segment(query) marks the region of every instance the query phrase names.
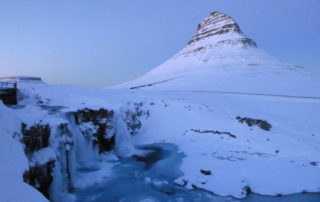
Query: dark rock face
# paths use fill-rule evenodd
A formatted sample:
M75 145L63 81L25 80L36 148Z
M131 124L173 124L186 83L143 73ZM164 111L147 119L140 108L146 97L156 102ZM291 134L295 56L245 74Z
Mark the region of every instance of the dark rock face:
M49 188L53 180L52 171L55 164L55 161L50 161L42 165L37 165L29 168L29 170L24 172L23 176L24 182L25 182L34 187L42 193L45 197L49 199Z
M83 108L85 109L79 110L75 113L76 123L78 125L82 122L93 122L94 124L98 124L102 119L107 118L113 117L114 113L112 110L108 110L101 108L99 110L95 110L87 108Z
M209 170L200 170L200 172L204 175L211 175L212 172Z
M272 125L266 121L265 120L255 119L244 117L237 116L236 119L241 123L245 123L250 127L254 126L255 125L264 130L269 131L272 127Z
M91 123L93 126L93 128L88 128L84 130L82 130L83 135L88 136L86 137L91 138L94 145L98 145L99 149L99 153L102 153L106 151L109 151L114 148L115 140L115 130L113 126L112 121L114 114L115 113L111 110L107 110L102 108L98 110L96 110L85 108L86 109L78 110L75 114L76 125L81 125L81 123Z
M22 123L22 133L23 137L22 137L21 141L25 146L25 153L27 154L31 154L31 153L41 149L49 146L50 130L51 132L50 127L48 124L44 125L40 124L41 123L32 126L28 129L26 124L24 123Z
M248 186L243 187L243 191L245 191L246 195L249 194L253 193L252 192L251 188L249 187L251 186L246 185Z
M24 150L26 155L30 161L32 154L43 148L49 147L49 139L51 134L51 130L49 124L43 124L39 123L32 126L28 128L26 124L22 122L21 130L22 134L21 141L25 146ZM43 164L36 164L35 166L31 166L28 171L24 171L23 177L24 181L37 189L45 196L49 199L49 189L53 179L52 172L55 164L55 160L51 160Z
M129 130L131 135L137 135L142 125L140 118L144 117L148 118L150 116L149 111L145 110L142 109L143 105L143 103L141 102L139 103L134 103L133 106L133 110L129 110L125 111L125 121Z

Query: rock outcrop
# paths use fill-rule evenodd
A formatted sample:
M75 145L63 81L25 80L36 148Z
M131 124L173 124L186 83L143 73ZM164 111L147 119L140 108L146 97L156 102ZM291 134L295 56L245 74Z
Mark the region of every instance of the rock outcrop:
M257 46L255 42L244 35L240 29L239 25L229 16L225 14L218 12L212 12L209 16L202 21L198 26L196 33L193 37L188 43L187 47L196 46L198 43L205 42L205 46L196 48L193 52L199 51L203 51L208 48L213 47L217 47L225 45L229 45L233 46L238 45L244 47L255 47ZM209 39L213 41L211 43L207 43Z

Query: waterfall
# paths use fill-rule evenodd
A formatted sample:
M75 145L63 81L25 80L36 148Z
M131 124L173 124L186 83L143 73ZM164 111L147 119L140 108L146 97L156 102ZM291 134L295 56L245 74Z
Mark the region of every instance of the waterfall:
M119 158L126 158L132 156L135 151L132 141L132 136L125 121L120 112L115 113L111 110L101 109L97 110L85 109L79 112L68 112L64 114L60 113L64 121L54 122L50 123L50 128L48 138L50 138L48 145L43 144L45 149L52 153L52 157L43 162L36 159L34 164L39 166L33 169L45 170L48 167L47 162L52 164L49 170L44 173L48 179L46 182L49 186L41 192L55 202L66 201L71 201L72 193L77 187L83 186L82 176L83 172L89 172L101 169L104 156L109 152L114 152ZM34 128L41 131L47 132L47 128L49 124L45 125L38 124ZM82 120L76 121L76 113L80 113ZM32 133L29 130L25 129L25 132ZM38 185L30 184L37 188ZM37 150L36 154L40 153Z
M117 155L117 156L125 158L125 157L129 157L134 154L134 150L135 150L132 142L131 135L125 122L120 113L115 113L114 120L116 127L115 147L115 151Z
M99 163L101 159L98 154L99 154L98 149L97 147L93 146L92 142L89 136L84 136L81 132L79 128L76 124L74 115L75 114L72 113L68 114L69 127L70 131L74 134L75 152L75 157L77 161L77 168L80 169L98 169L99 167Z

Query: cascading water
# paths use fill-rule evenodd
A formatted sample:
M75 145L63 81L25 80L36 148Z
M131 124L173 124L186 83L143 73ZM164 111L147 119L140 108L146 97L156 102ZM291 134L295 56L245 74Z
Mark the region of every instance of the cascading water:
M120 114L116 113L114 118L114 122L116 126L115 145L115 151L118 157L130 157L134 152L134 148L131 137L130 133L128 130L127 126L124 121Z

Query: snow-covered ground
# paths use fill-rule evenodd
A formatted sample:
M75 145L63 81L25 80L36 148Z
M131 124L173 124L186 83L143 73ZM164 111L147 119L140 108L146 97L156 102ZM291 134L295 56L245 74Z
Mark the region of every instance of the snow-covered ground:
M7 191L1 191L1 197L9 201L18 197L28 196L41 197L37 192L24 183L22 177L23 173L27 168L27 159L23 151L24 145L20 144L17 138L21 132L20 124L24 122L30 125L41 122L49 124L53 131L55 126L67 122L67 114L85 108L97 109L102 108L114 110L117 115L116 124L117 129L115 150L99 155L95 149L90 149L90 145L85 146L80 137L76 137L75 144L80 149L70 150L75 152L74 175L74 188L84 188L102 180L109 175L112 165L127 152L129 156L136 153L133 146L157 143L168 143L175 144L184 155L180 168L183 174L174 182L189 189L200 188L214 193L221 196L245 197L249 189L255 193L267 195L282 195L305 192L320 192L320 127L319 123L320 99L226 94L203 92L184 92L129 90L112 90L74 87L68 86L54 86L42 84L20 84L21 107L12 109L1 104L1 162L11 162L1 164L2 183L0 187L5 187ZM58 138L55 131L51 133L49 150L43 149L37 152L33 160L29 161L30 166L35 163L45 162L60 155L57 145ZM131 135L119 123L125 120L125 112L130 111L134 112L137 105L142 115L137 117L141 122L141 127L136 134ZM245 121L241 123L239 117L265 121L270 125L264 127L253 121L254 126L249 126ZM76 171L86 168L93 171L85 175ZM57 189L63 189L60 181L53 181ZM79 129L71 129L76 136L83 136L75 131ZM18 190L22 194L17 195L11 190Z
M19 115L15 113L13 109L9 109L0 102L0 124L1 122L0 131L0 173L0 201L48 201L39 192L32 187L27 184L23 183L23 178L22 173L28 169L28 161L23 151L23 148L19 141L13 138L13 136L18 128L20 128L20 119Z

